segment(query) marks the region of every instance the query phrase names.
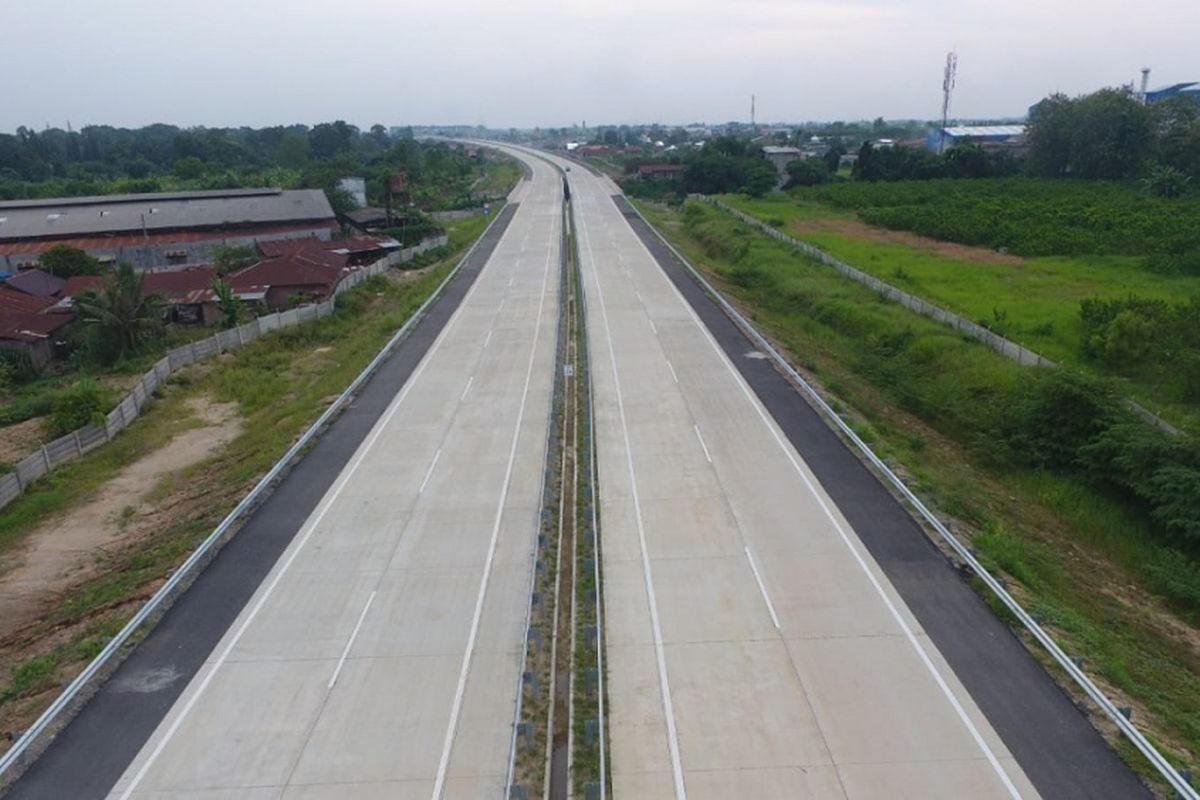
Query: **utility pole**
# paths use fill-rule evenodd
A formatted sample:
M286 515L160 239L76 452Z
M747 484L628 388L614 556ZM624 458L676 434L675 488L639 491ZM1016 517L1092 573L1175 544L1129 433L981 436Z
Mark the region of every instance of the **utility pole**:
M751 111L750 118L752 135L753 134L757 133L756 122L755 115L756 117L756 96L752 93L751 100Z

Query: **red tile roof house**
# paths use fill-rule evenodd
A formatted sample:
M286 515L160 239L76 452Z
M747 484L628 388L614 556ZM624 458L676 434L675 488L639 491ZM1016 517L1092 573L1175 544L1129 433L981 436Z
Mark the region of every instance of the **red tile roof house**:
M385 258L400 245L393 239L359 238L329 242L314 240L265 242L260 244L263 260L228 277L235 291L243 297L261 297L265 307L273 311L291 307L300 302L319 302L333 295L339 282L346 276L365 266Z
M52 360L55 354L55 345L61 338L60 331L72 321L74 313L55 313L51 311L56 302L55 298L38 297L0 286L0 350L16 351L27 355L35 369L40 369Z
M347 254L339 254L326 251L299 251L265 259L254 265L229 276L228 280L239 295L250 298L260 298L264 306L272 311L289 308L300 303L321 301L331 296L340 280L352 271Z

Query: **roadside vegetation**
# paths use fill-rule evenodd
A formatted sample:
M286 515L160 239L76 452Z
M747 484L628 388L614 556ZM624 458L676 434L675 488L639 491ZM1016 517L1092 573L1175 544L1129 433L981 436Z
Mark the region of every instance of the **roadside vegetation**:
M891 284L970 319L1055 361L1117 380L1120 390L1179 427L1200 432L1200 372L1191 319L1200 296L1200 271L1177 266L1166 235L1157 240L1154 233L1175 229L1177 238L1200 237L1200 198L1156 201L1135 185L1107 182L1072 182L1014 178L1001 180L847 183L800 189L759 199L736 195L721 196L724 201ZM1045 243L1026 252L1050 254L1028 257L997 251L981 232L959 237L931 236L937 231L897 226L902 233L892 233L873 212L897 209L931 217L957 217L960 228L973 218L984 228L1022 230L1026 240ZM1075 254L1084 239L1102 252Z
M681 208L647 207L645 213L827 391L865 439L946 516L988 564L1006 577L1016 594L1118 699L1134 709L1134 720L1181 763L1196 765L1200 754L1200 487L1200 448L1188 439L1173 439L1132 418L1111 386L1073 369L1025 369L947 327L913 313L705 204L690 201Z
M19 565L33 532L101 501L116 475L177 445L186 431L214 424L195 411L208 406L234 410L223 426L235 426L237 435L206 457L148 483L137 500L102 522L120 535L79 564L70 590L38 598L39 612L31 622L0 637L0 751L45 707L62 685L86 663L175 567L357 374L447 274L463 249L479 235L489 218L473 217L451 224L451 247L423 265L375 276L339 296L334 313L326 317L272 333L240 349L191 366L171 377L130 427L110 443L40 479L0 515L0 578Z

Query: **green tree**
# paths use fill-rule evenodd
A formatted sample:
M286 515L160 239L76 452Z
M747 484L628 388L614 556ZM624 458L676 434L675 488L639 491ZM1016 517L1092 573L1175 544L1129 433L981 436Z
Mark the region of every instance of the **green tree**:
M84 250L64 244L60 244L52 247L43 253L39 260L39 265L41 269L60 278L66 278L83 275L94 275L101 274L103 270L103 264L98 260L87 254Z
M1156 153L1158 161L1165 166L1169 166L1195 179L1200 179L1200 105L1190 98L1182 96L1176 96L1156 103L1151 107L1156 131Z
M793 161L786 165L789 179L785 188L789 188L801 186L811 186L825 183L830 180L830 173L824 160L816 158Z
M308 136L297 131L287 131L281 138L275 154L275 160L278 165L293 169L301 169L307 165L311 156L311 147Z
M239 324L243 307L243 302L229 283L219 279L213 279L211 286L216 298L216 304L222 315L221 327L227 329L235 327Z
M830 145L829 149L823 157L827 170L830 175L834 175L838 172L841 162L841 157L846 154L846 149L840 139Z
M1150 112L1125 89L1103 89L1075 100L1073 112L1073 128L1070 149L1070 170L1073 175L1084 178L1117 180L1131 178L1140 174L1149 160L1153 144L1153 127Z
M1030 111L1026 131L1028 169L1032 174L1045 177L1059 177L1066 174L1070 164L1071 145L1075 120L1075 101L1063 94L1059 93L1049 96L1035 105Z
M254 248L248 245L218 245L213 248L213 264L218 276L223 276L246 268L255 264L259 260Z
M134 271L130 264L121 262L115 271L106 277L100 288L79 294L73 300L80 322L88 334L94 355L104 363L113 363L138 349L142 343L156 336L162 329L162 299L159 295L144 292L142 276Z

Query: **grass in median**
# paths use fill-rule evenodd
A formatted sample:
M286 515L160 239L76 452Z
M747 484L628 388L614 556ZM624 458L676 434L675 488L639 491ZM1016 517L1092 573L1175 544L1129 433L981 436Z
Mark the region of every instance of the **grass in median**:
M943 514L952 517L957 532L971 538L982 559L1008 576L1017 596L1042 616L1068 651L1085 656L1089 672L1135 709L1136 720L1182 762L1196 764L1200 743L1200 575L1194 561L1158 543L1145 518L1067 475L1005 466L990 457L984 418L990 404L1009 395L1030 374L1023 368L946 327L908 311L708 206L689 204L682 213L659 208L642 208L649 218L830 392L854 409L853 426Z

